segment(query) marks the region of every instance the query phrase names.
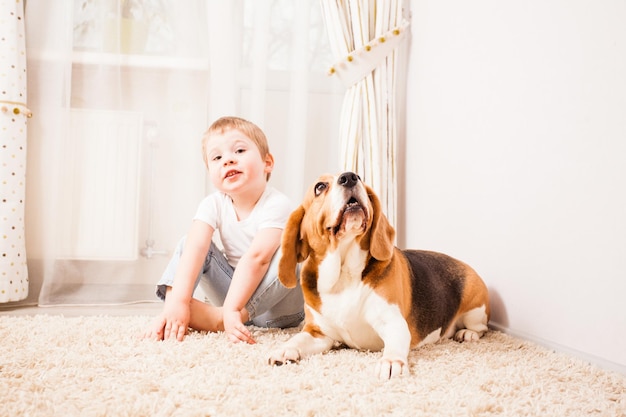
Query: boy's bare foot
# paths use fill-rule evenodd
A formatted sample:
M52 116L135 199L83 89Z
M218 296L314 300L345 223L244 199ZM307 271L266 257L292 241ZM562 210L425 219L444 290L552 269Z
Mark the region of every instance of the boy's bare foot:
M205 303L196 299L192 299L190 305L190 321L189 326L195 330L202 331L215 332L224 331L223 318L223 311L222 307L216 307Z

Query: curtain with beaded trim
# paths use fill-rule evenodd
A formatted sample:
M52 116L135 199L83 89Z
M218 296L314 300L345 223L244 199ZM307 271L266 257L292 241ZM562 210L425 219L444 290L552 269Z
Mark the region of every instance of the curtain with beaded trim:
M396 226L397 208L397 177L396 150L398 114L396 108L398 81L398 47L406 37L409 24L403 17L403 0L321 0L327 30L336 63L330 70L331 75L337 75L347 88L340 122L341 162L343 169L357 172L378 194L385 212L392 225Z
M19 0L0 0L0 168L0 221L2 225L0 240L0 302L4 303L23 300L27 297L29 292L24 231L24 220L26 157L26 123L31 114L26 104L26 66L24 14L24 4Z

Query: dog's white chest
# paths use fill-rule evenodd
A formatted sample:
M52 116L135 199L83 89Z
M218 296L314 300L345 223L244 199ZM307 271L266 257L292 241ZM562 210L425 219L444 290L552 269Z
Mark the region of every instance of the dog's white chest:
M369 350L381 350L384 346L383 341L372 324L378 314L394 307L375 293L371 287L362 283L361 276L365 263L367 253L352 249L344 253L343 261L338 253L328 255L320 265L318 279L318 290L321 300L321 313L314 312L315 321L326 335L353 348Z
M315 312L315 319L324 333L339 342L343 343L352 348L376 351L381 350L384 346L383 341L368 319L369 297L378 297L362 284L358 287L347 289L338 294L329 294L322 296L322 314Z
M318 267L318 276L317 287L319 294L332 293L336 293L343 290L346 286L353 286L361 282L361 275L366 263L367 252L359 250L358 245L352 245L345 249L339 248L334 252L327 254Z

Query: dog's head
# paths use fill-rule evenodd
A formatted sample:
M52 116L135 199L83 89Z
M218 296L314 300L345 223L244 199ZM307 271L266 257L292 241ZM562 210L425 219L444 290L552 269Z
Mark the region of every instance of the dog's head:
M380 202L371 188L365 185L356 173L346 172L339 175L322 175L308 190L301 205L290 216L282 236L282 256L279 266L279 278L285 286L291 288L296 285L296 264L312 257L322 260L326 253L334 251L343 245L357 244L372 257L380 261L390 260L393 253L395 231L381 210Z

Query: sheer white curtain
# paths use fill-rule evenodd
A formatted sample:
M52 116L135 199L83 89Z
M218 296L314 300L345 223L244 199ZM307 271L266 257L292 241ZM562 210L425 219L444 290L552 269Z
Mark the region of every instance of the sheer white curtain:
M23 3L18 0L0 0L0 14L2 18L0 29L0 103L0 220L1 227L0 242L0 303L19 301L27 297L29 292L29 284L24 231L26 155L27 143L27 120L31 113L26 103L27 98L24 16Z
M377 192L390 223L397 226L397 143L399 115L397 108L398 95L396 90L406 87L397 81L405 78L397 72L406 68L398 68L398 53L408 31L409 24L405 17L404 0L321 0L328 33L336 62L329 72L340 77L347 89L344 101L340 126L341 154L344 169L356 172Z
M278 164L271 183L298 200L306 183L321 171L336 169L328 163L329 152L338 121L341 92L322 72L330 61L318 4L312 0L295 2L284 0L211 1L137 0L28 0L26 18L31 109L38 115L29 131L29 162L26 223L30 273L41 283L39 305L78 304L114 304L154 300L153 289L179 238L186 232L197 205L209 189L200 151L200 136L214 119L225 114L246 117L264 128Z

